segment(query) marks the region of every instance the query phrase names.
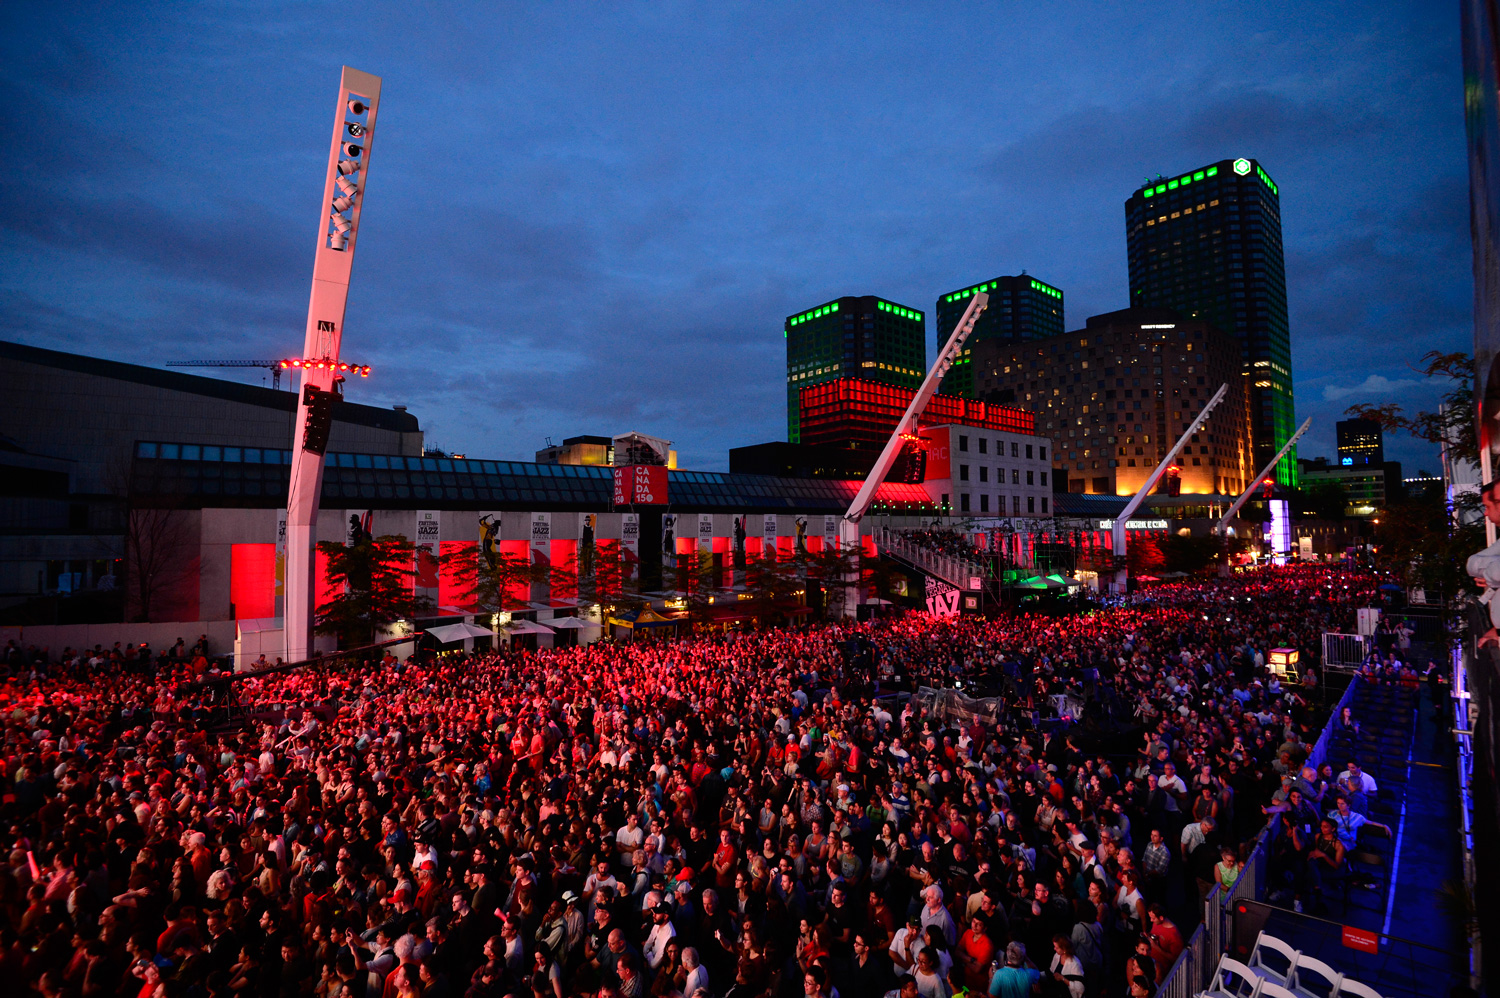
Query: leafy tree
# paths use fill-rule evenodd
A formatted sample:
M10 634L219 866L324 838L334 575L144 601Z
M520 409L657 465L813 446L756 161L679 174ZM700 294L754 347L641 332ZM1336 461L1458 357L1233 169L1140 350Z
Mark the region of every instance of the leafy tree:
M356 647L372 643L380 629L398 621L411 619L433 610L432 601L414 591L416 546L403 536L385 535L377 538L363 537L350 547L337 542L319 542L318 549L326 556L328 581L335 591L333 598L316 608L316 628L317 632L336 634L344 647Z
M1479 464L1479 453L1474 414L1473 358L1462 352L1444 354L1434 350L1423 355L1424 368L1416 369L1426 378L1447 378L1450 384L1440 397L1441 405L1437 411L1422 411L1409 416L1400 403L1361 404L1348 407L1345 415L1377 422L1386 430L1405 432L1421 440L1448 447L1453 459Z
M1140 534L1128 540L1126 555L1130 574L1149 574L1161 568L1165 563L1165 558L1157 541L1148 534Z
M459 603L478 612L493 614L524 607L532 585L543 580L547 571L545 566L533 565L528 557L498 550L488 553L465 547L444 556L443 564L455 584Z

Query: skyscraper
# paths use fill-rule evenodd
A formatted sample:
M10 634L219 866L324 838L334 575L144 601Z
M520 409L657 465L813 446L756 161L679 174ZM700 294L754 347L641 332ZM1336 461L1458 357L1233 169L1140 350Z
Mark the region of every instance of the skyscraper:
M845 377L855 378L913 389L919 388L925 375L925 315L921 312L875 296L846 296L786 318L784 326L787 354L788 442L802 443L799 413L800 391L808 386Z
M936 305L936 349L941 350L976 292L985 291L991 296L989 306L979 317L962 353L943 380L941 392L964 397L976 397L974 376L972 372L972 351L980 342L993 339L1010 345L1061 334L1064 330L1064 299L1062 291L1023 273L1016 276L1001 276L968 288L939 295Z
M1384 465L1382 425L1372 420L1350 419L1336 422L1336 443L1340 466Z
M1222 161L1169 179L1161 178L1139 189L1125 202L1131 306L1170 307L1233 334L1239 340L1250 393L1254 463L1263 467L1294 432L1295 422L1285 276L1278 187L1255 160L1240 158ZM1295 486L1298 476L1295 448L1277 466L1276 481Z

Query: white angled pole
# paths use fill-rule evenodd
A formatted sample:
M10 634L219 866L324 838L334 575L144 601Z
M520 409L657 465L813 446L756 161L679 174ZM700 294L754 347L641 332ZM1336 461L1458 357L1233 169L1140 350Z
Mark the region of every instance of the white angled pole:
M1123 592L1126 587L1127 572L1122 560L1127 556L1126 525L1128 520L1155 486L1160 477L1172 464L1191 435L1198 432L1212 411L1227 395L1228 383L1221 386L1175 443L1124 509L1116 518L1112 531L1112 545L1117 567L1113 587L1115 592Z
M316 532L324 464L323 447L307 448L308 387L334 393L342 379L337 372L350 277L362 211L372 138L380 98L381 78L343 67L321 207L303 361L332 361L322 369L305 363L300 373L299 402L295 420L288 504L284 630L287 662L303 661L311 657L316 593L315 558Z
M1305 433L1310 425L1312 417L1308 417L1295 433L1252 481L1249 486L1216 524L1213 533L1222 535L1226 532L1228 523L1252 496L1255 491L1271 474L1279 462Z

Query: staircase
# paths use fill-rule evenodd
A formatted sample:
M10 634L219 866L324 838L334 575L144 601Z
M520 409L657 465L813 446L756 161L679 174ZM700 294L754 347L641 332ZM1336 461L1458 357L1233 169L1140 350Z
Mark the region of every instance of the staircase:
M901 535L882 527L876 530L875 539L878 549L883 553L908 566L933 577L940 579L961 590L987 588L990 572L987 566L965 559L943 555L908 540ZM976 587L970 583L975 579L979 579L981 584Z

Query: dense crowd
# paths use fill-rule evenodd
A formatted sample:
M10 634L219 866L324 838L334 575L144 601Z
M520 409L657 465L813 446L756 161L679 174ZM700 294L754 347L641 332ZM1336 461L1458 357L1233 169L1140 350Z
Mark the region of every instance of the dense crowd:
M986 558L987 552L977 547L967 535L954 530L933 527L928 529L907 529L899 532L905 540L936 553L950 557L981 561Z
M253 723L216 731L215 686L197 685L209 663L184 645L172 654L8 648L1 694L6 865L0 875L0 958L6 978L47 996L546 997L947 996L961 990L1005 996L1151 994L1184 945L1177 918L1215 883L1231 884L1267 811L1359 808L1363 779L1328 788L1300 765L1323 720L1299 688L1284 687L1263 668L1270 647L1316 648L1320 631L1343 628L1375 590L1372 578L1288 567L1210 583L1161 587L1132 604L1078 617L906 618L636 644L383 660L249 678L239 686ZM924 716L916 700L889 696L890 686L943 686L993 680L1003 706L996 719ZM1317 890L1316 865L1296 890Z

